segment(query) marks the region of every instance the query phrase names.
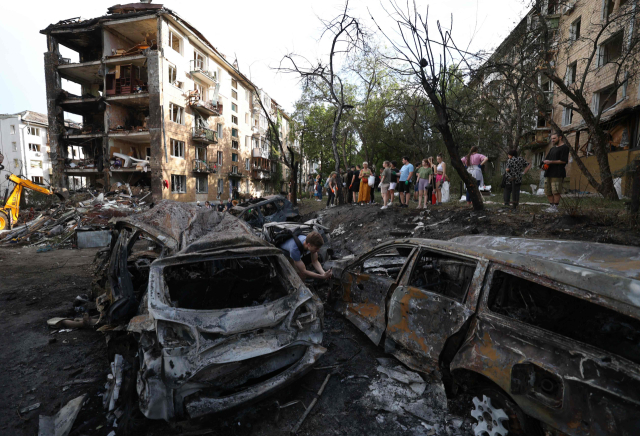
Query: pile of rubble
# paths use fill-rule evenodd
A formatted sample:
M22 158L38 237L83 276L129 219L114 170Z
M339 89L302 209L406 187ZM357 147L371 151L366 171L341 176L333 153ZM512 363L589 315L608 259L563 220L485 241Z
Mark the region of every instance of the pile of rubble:
M127 184L113 185L111 191L104 193L95 193L90 190L78 192L65 202L56 204L45 210L37 212L32 209L23 212L20 217L25 220L23 224L16 226L11 230L0 232L0 245L15 244L26 246L37 246L39 252L62 248L88 248L108 245L110 238L108 227L109 219L126 216L149 209L151 202L151 193L147 188L131 187Z

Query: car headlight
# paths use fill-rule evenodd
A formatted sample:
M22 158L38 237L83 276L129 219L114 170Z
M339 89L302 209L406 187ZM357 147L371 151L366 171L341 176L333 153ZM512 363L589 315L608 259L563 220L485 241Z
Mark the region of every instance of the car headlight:
M156 328L159 342L163 347L167 348L188 347L194 345L196 341L191 329L187 325L164 321L157 321Z

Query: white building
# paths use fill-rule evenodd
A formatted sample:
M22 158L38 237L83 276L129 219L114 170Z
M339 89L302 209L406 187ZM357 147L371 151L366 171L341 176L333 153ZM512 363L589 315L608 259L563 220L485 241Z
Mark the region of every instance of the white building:
M4 157L4 170L39 184L49 186L51 166L49 155L49 147L47 137L47 116L33 111L25 111L15 114L0 114L0 152ZM7 182L5 177L0 177L0 189L3 195Z

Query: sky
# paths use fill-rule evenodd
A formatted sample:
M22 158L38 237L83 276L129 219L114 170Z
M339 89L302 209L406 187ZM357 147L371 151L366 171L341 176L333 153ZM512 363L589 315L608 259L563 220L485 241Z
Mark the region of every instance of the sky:
M319 40L322 28L320 19L330 19L338 15L344 7L344 0L241 0L204 2L200 0L153 0L163 4L200 30L210 42L230 60L237 59L241 70L288 111L292 110L300 94L298 79L293 75L275 71L284 55L294 52L312 60L322 58L327 52L326 40ZM26 3L3 0L0 7L0 113L14 113L26 110L46 113L46 98L44 74L44 53L46 49L46 38L38 32L52 23L75 17L90 18L104 15L108 7L116 4L116 0L67 0L55 1L31 0ZM431 2L415 0L421 13L429 12L430 21L438 19L448 26L453 15L453 36L458 45L466 46L471 42L470 51L484 50L489 51L497 47L527 11L527 0L455 0ZM350 0L351 15L360 17L365 26L372 26L371 15L387 30L393 24L385 11L391 0ZM401 0L397 1L402 5L407 5Z

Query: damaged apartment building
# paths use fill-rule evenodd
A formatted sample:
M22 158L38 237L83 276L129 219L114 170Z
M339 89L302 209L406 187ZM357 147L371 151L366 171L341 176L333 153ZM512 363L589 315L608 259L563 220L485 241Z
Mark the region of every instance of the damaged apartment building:
M258 97L273 117L280 113L282 135L288 135L289 119L271 98L238 70L237 62L231 63L197 30L174 12L159 4L142 2L110 7L106 16L85 20L76 18L60 21L41 31L46 36L45 71L53 186L68 187L70 178L81 178L86 186L109 189L118 183L150 187L154 201L169 199L184 202L225 200L269 193L274 189L270 183L277 168L276 157L266 139L268 124ZM64 120L69 113L82 116L82 124L76 128L65 127ZM62 86L68 81L81 85L81 95L74 95ZM61 53L62 47L72 51L77 58L64 57Z

